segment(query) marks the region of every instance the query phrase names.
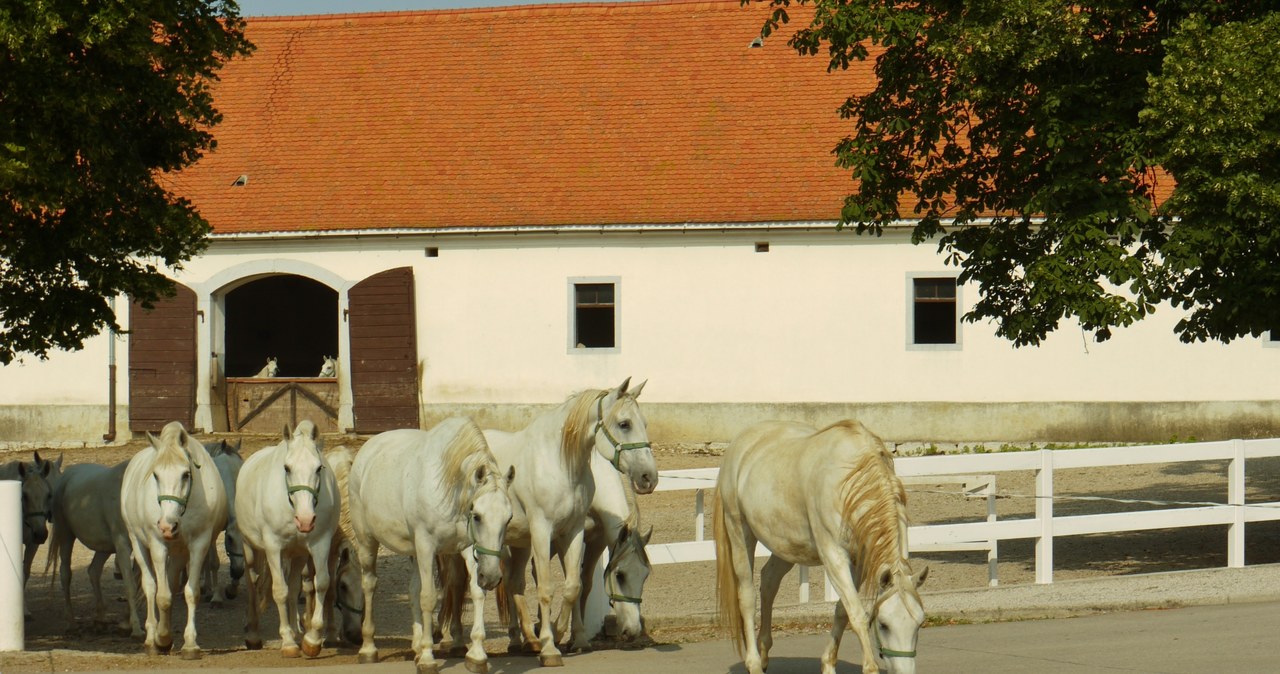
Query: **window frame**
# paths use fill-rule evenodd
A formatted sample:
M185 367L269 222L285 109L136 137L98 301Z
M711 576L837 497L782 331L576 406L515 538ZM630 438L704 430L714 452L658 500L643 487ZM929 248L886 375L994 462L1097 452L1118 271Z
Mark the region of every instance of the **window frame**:
M958 282L958 274L953 272L907 272L905 284L906 328L905 336L906 348L910 351L960 351L963 346L963 322L961 318L963 314L963 285ZM932 279L948 279L957 280L954 306L955 320L955 342L942 344L923 344L914 342L917 301L915 293L915 284L917 280Z
M568 278L567 291L566 347L569 354L613 354L620 353L621 337L621 278L617 276L580 276ZM606 284L613 286L613 328L614 334L613 347L586 347L578 348L576 338L578 333L577 316L578 309L576 289L578 285L595 285Z

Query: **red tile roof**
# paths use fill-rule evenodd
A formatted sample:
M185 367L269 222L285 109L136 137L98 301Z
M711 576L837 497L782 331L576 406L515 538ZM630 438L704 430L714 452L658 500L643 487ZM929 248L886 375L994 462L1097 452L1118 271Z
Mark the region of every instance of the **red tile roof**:
M828 74L822 57L799 57L778 32L760 48L749 48L769 10L761 4L743 8L734 0L669 1L531 6L487 9L248 19L247 37L259 47L251 57L234 61L223 70L216 100L225 121L215 129L218 148L172 181L177 192L191 198L219 233L541 225L766 222L838 219L843 196L854 187L848 173L835 167L831 148L851 129L835 112L846 95L872 87L870 65ZM808 13L793 10L793 27ZM232 186L244 174L248 184Z

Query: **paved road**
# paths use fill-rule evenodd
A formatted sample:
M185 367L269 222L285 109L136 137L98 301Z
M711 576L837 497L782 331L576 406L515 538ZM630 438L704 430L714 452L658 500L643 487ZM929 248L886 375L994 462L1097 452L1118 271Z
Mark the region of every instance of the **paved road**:
M1237 604L1112 613L1061 619L931 627L920 632L918 672L1006 674L1067 674L1114 671L1171 674L1225 671L1259 673L1280 671L1280 650L1275 641L1280 622L1280 602L1255 602ZM647 674L745 672L727 641L662 646L641 651L605 651L566 657L564 672ZM785 636L775 643L768 674L816 673L825 636ZM412 662L402 661L352 667L310 666L300 670L265 669L257 670L235 669L236 674L278 674L295 671L311 674L409 674L415 670ZM491 673L543 672L532 657L493 657ZM851 674L862 671L854 661L859 650L850 632L842 644L840 673ZM460 659L449 660L444 672L466 672ZM199 670L206 673L228 671L210 668Z

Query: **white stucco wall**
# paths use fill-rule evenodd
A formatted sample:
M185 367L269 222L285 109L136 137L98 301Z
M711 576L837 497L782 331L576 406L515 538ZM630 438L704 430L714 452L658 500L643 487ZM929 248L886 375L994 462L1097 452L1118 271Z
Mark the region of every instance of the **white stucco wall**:
M291 273L309 276L338 290L344 306L349 287L378 271L401 266L414 267L424 404L473 406L556 403L576 389L613 385L626 376L648 380L645 402L674 405L811 403L868 404L919 402L978 403L1273 401L1280 399L1280 381L1272 375L1280 363L1280 350L1248 337L1231 344L1181 344L1171 330L1180 315L1169 308L1101 344L1088 341L1077 327L1065 325L1041 347L1016 349L993 334L993 326L964 324L958 350L924 351L907 348L908 273L952 273L930 243L912 247L900 231L878 238L826 231L677 232L346 237L291 240L215 241L205 255L188 263L176 278L194 289L208 320L200 325L202 349L217 350L220 319L209 300L215 293L262 274ZM84 351L0 368L0 415L42 406L106 409L107 337L90 340ZM571 278L606 278L618 281L619 348L603 353L569 348ZM127 404L127 344L119 341L120 405ZM976 298L974 288L961 288L962 307ZM769 252L755 252L755 242L769 242ZM423 255L427 246L439 248L438 258Z

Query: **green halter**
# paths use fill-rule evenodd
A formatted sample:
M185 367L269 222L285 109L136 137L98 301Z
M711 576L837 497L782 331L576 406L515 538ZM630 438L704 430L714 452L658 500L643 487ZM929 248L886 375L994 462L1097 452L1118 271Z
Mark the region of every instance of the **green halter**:
M607 396L607 392L601 394L597 399L597 405L598 419L595 432L602 432L615 451L610 463L619 472L623 472L620 466L620 462L623 451L633 450L652 447L650 442L620 443L609 431L604 422L603 400Z

